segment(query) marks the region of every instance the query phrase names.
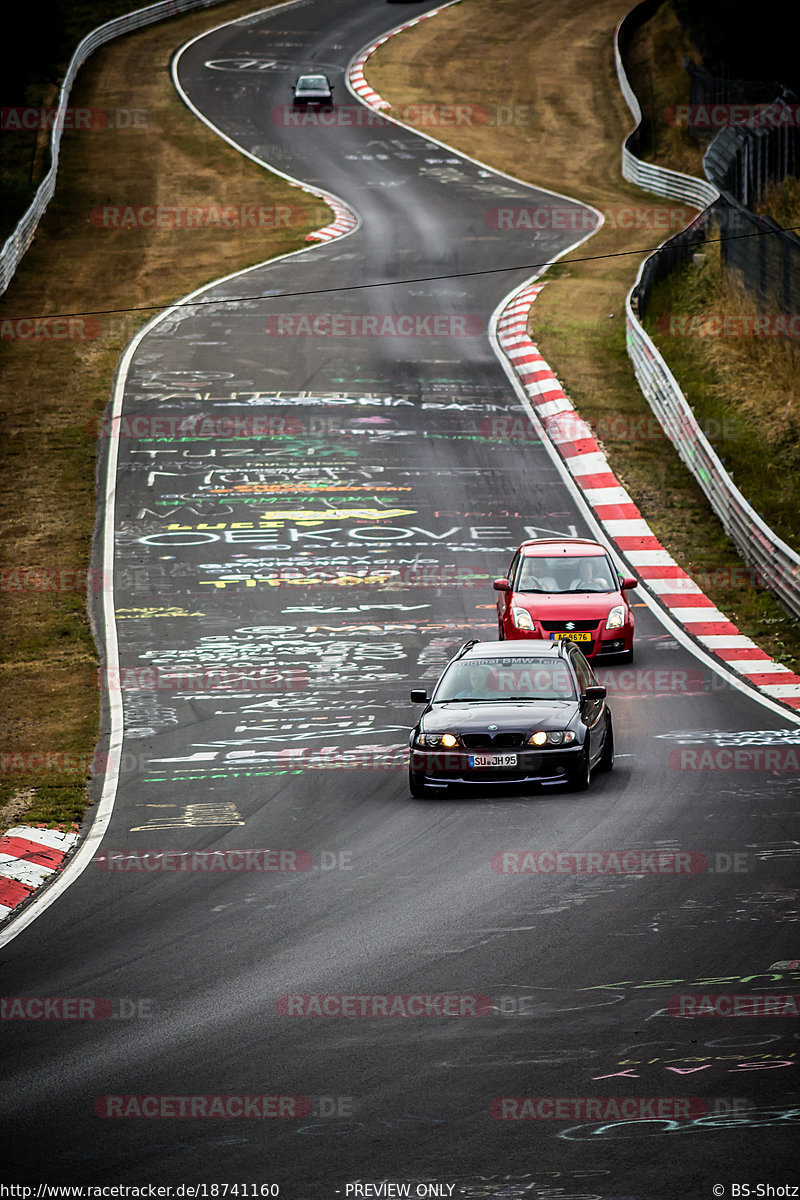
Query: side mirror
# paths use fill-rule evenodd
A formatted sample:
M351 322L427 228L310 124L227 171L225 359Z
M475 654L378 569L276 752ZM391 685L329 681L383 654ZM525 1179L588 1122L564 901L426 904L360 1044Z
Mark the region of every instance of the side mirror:
M590 685L585 689L584 698L588 701L600 701L605 699L607 695L607 690L605 686L601 685Z
M511 587L507 579L508 578L499 578L494 580L493 585L493 589L499 592L503 592L507 593L511 591Z
M413 689L410 694L410 699L412 703L427 703L430 701L426 690L422 689Z
M638 587L638 580L629 576L624 578L621 583L621 590L628 590Z

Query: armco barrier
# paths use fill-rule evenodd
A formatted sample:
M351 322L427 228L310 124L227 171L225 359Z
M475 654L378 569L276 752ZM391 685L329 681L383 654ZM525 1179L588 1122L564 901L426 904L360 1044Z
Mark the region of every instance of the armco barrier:
M55 191L60 145L70 91L81 66L95 50L117 37L178 14L210 7L222 0L160 0L160 2L113 19L90 32L79 44L68 66L61 89L50 141L51 166L36 192L32 203L0 251L0 296L5 292L21 260L31 243L39 223Z
M800 619L800 556L770 529L740 493L705 436L669 368L641 324L637 313L644 274L654 269L655 261L663 252L661 248L641 265L635 284L626 298L626 327L627 347L640 387L668 437L700 485L725 529L746 561L758 569L770 589L792 614ZM624 140L622 154L622 171L624 178L650 191L703 209L718 201L720 193L711 183L640 160L635 154L642 113L625 71L621 51L633 31L658 7L652 0L644 0L621 21L615 32L615 59L620 88L637 124L635 130Z
M622 151L622 174L625 179L656 194L684 202L701 209L714 202L720 195L712 183L641 160L637 155L641 137L642 111L627 77L622 58L622 54L633 32L656 11L662 0L644 0L620 21L615 32L614 43L616 71L622 94L635 120L635 129L624 139Z

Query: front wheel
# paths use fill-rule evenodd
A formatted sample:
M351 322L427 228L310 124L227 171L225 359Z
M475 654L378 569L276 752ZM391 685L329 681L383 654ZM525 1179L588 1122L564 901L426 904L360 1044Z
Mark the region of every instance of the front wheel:
M613 726L609 715L606 733L600 759L598 763L598 769L602 771L612 771L614 764L614 741Z
M579 762L573 767L569 768L567 776L567 780L570 790L578 792L582 792L587 790L590 784L591 778L591 766L587 747L582 753Z

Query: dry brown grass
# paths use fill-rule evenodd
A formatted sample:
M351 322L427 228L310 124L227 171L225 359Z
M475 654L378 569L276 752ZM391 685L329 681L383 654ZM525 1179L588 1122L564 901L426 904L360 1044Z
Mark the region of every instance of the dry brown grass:
M754 211L768 215L785 228L797 230L800 225L800 179L796 176L788 176L783 181L769 185L758 203L754 207Z

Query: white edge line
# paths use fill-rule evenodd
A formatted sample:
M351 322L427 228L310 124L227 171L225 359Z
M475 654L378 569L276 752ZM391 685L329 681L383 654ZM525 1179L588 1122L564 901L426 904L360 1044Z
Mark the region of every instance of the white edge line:
M108 748L104 755L107 767L103 789L90 830L64 867L15 917L13 908L0 924L0 947L9 943L42 914L83 872L92 860L108 828L116 799L123 734L123 709L119 678L118 642L114 610L114 524L119 421L125 385L131 360L141 341L160 323L190 304L191 300L231 280L294 256L316 252L331 243L327 242L310 245L275 257L207 283L178 300L152 318L129 342L118 365L114 384L105 485L105 514L103 526L103 620L105 636L105 659L108 684L110 726ZM173 58L172 69L173 81L187 107L215 133L248 158L299 187L323 198L332 194L314 188L276 169L242 148L194 108L176 80L175 72L180 55L196 41L228 25L296 4L301 0L288 0L283 4L274 5L231 22L225 22L196 36L182 46ZM345 205L354 215L358 224L335 240L340 241L361 227L361 216Z

